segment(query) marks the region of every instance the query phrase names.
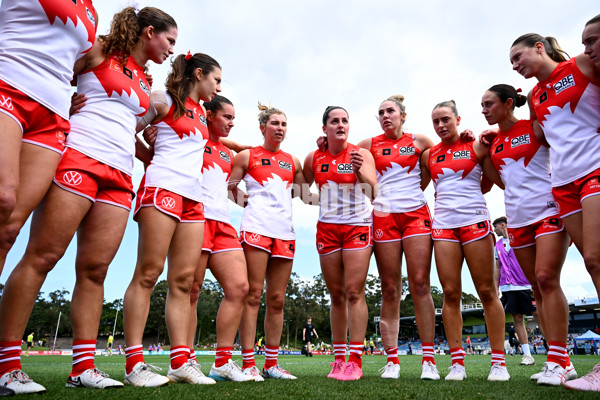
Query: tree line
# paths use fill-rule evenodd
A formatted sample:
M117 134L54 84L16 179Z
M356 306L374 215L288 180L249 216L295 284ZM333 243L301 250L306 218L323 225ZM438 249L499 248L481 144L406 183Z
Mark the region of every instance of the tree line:
M302 331L307 318L312 316L312 322L320 337L327 343L331 335L329 316L329 295L322 274L316 275L310 280L301 279L296 273L292 273L287 288L284 310L284 322L281 345L297 348L302 346ZM36 338L54 338L60 313L61 317L57 333L59 337L72 337L72 328L70 317L70 292L64 289L50 292L46 297L43 292L39 293L25 332L25 336L34 331ZM217 281L205 279L198 302L198 321L195 344L209 344L216 343L216 315L224 293ZM156 284L150 300L150 310L144 334L145 339L155 343L169 344L164 314L167 292L167 281L163 280ZM99 330L99 336L108 336L114 329L117 337L123 336L122 298L110 302L104 301ZM366 283L365 295L369 314L367 333L368 337L379 332L373 318L380 315L381 297L381 282L379 277L369 274ZM408 289L408 282L406 276L402 280L402 294L407 296L401 303L400 311L401 317L414 316L414 304ZM257 338L264 337L264 329L263 325L265 308L265 298L263 294L258 317ZM443 292L433 285L431 289L434 304L436 308L441 308L443 303ZM415 326L401 326L401 336L409 337L415 335ZM463 305L479 302L477 297L463 292ZM0 283L0 299L4 287Z

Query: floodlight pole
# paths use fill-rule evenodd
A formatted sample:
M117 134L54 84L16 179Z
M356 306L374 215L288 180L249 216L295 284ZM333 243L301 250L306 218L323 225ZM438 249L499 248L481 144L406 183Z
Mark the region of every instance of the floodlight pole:
M119 307L121 306L118 306L117 309L116 313L115 318L113 329L112 335L114 339L114 337L116 328L117 319L119 311Z
M56 343L57 335L58 330L61 317L62 313L63 312L59 311L59 315L57 323L57 325L55 333L54 343L53 344L52 351L55 351L55 347Z

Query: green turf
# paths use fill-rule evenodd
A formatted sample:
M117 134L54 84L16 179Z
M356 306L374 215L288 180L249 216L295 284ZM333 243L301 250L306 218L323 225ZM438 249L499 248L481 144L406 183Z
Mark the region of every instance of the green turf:
M462 382L443 382L450 363L450 356L437 356L436 361L443 380L437 382L419 381L421 356L401 356L401 378L397 380L382 380L378 371L385 363L385 356L363 356L363 369L365 376L358 382L340 382L326 378L333 356L316 356L309 358L302 356L279 356L279 363L299 378L295 381L280 381L270 380L260 383L242 383L222 382L209 386L197 386L185 384L171 384L161 388L144 388L128 387L103 391L91 389L65 389L66 378L71 369L71 358L66 356L31 356L22 358L23 369L33 378L47 388L47 393L33 398L64 399L205 399L338 399L506 399L575 399L598 398L598 393L582 393L569 391L561 387L540 387L529 380L530 375L539 371L545 360L545 356L535 356L537 366L519 366L520 357L507 357L507 365L512 379L508 382L487 382L490 356L467 356L466 363L468 378ZM96 356L96 367L110 374L114 379L123 380L125 356ZM572 360L580 374L588 372L599 359L595 356L574 356ZM145 361L163 368L162 374L166 374L168 367L168 356L147 356ZM198 358L204 372L208 374L213 357L203 356ZM257 365L262 365L264 357L257 355Z

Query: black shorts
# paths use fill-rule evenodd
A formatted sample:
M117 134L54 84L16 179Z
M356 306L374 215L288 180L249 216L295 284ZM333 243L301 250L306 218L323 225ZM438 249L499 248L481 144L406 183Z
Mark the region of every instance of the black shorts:
M311 342L312 344L312 336L310 335L306 335L304 338L304 342L306 343Z
M27 342L27 346L29 347L33 347L33 342Z
M533 313L536 309L535 304L535 300L531 294L531 290L519 290L515 291L508 291L502 292L502 296L501 300L504 307L505 312L509 314L518 314L529 315Z

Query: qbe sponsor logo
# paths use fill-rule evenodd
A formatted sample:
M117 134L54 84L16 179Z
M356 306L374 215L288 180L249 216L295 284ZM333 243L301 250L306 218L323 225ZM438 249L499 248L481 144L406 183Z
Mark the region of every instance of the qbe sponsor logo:
M530 139L529 134L525 134L511 139L511 148L514 148L525 144L529 144L530 143Z
M399 154L402 156L407 156L414 155L416 154L415 149L414 147L410 146L399 147Z
M171 197L164 197L161 202L162 206L168 209L171 209L175 207L176 201Z
M570 74L559 81L553 85L556 94L558 94L567 89L571 87L575 86L574 78L572 74Z
M290 163L283 161L279 160L278 163L280 168L284 169L285 170L292 171L292 167L291 163Z
M76 186L80 185L82 182L82 178L81 174L75 171L66 171L63 176L63 180L68 184Z
M150 94L150 90L146 84L141 80L139 81L140 85L140 89L145 93L148 95Z
M466 150L459 150L461 151L457 151L453 152L452 157L453 160L457 160L470 159L470 151Z
M225 161L229 163L231 162L229 154L223 151L219 151L220 155L220 158Z
M352 164L348 163L344 163L342 164L338 164L337 167L337 173L344 174L349 174L353 173L353 171Z
M89 21L94 25L96 25L96 21L94 16L92 12L89 8L86 7L86 15Z

